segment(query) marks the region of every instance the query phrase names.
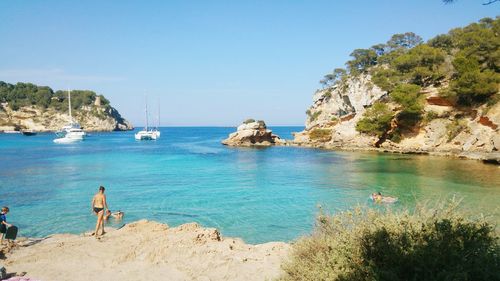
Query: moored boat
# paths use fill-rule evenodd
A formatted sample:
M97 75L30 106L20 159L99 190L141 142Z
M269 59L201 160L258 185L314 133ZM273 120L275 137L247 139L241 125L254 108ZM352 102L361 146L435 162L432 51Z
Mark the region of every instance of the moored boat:
M156 140L160 138L160 134L159 127L158 127L153 130L149 129L148 119L148 115L147 100L146 101L146 107L145 111L146 119L146 125L142 131L137 132L134 136L136 140ZM158 126L159 124L159 112L158 114Z
M70 123L62 128L60 131L56 132L56 136L57 134L58 138L54 139L55 144L56 143L71 143L81 141L83 141L86 136L86 134L81 127L79 123L73 121L72 117L71 104L71 93L72 92L68 91L68 100Z
M37 135L37 132L35 132L31 130L24 130L20 132L25 136L32 136Z

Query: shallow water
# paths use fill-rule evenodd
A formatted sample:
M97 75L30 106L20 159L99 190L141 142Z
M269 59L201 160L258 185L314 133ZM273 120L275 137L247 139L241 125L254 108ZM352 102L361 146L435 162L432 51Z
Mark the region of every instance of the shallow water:
M92 228L96 218L90 214L90 201L99 185L105 185L110 210L122 210L126 214L124 222L145 218L159 221L174 225L195 221L207 226L219 228L224 236L238 236L248 242L289 241L311 231L319 205L333 212L359 204L371 204L368 199L371 192L377 191L399 197L397 208L411 206L417 201L450 197L456 195L463 198L467 207L493 215L496 221L499 217L497 206L500 201L500 167L475 161L426 156L352 152L342 152L286 147L274 147L261 149L224 147L220 143L234 128L193 127L189 128L162 128L162 137L159 141L143 142L135 141L131 132L94 133L85 142L67 145L53 144L53 134L40 134L31 138L20 135L0 134L0 204L11 207L8 220L18 225L22 236L41 236L63 232L79 233ZM273 131L285 138L291 138L291 131L301 131L301 127L276 127Z

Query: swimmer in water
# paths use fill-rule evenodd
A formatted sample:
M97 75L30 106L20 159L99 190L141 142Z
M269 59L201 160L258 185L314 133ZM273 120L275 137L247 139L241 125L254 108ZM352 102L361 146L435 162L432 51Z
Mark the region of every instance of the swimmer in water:
M382 196L381 192L374 192L376 193L372 193L371 198L375 203L394 203L398 201L398 198L389 196Z
M109 210L107 210L106 214L104 216L104 220L108 221L109 217L112 217L117 220L121 220L123 218L124 214L124 212L120 211L120 210L116 212L112 212Z

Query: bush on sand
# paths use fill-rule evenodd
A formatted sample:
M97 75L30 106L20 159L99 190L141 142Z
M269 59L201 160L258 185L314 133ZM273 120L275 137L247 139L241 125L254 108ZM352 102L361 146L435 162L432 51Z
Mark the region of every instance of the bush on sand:
M317 219L315 230L311 235L301 239L294 244L290 260L283 265L285 273L281 280L425 280L500 280L500 247L498 241L499 237L493 225L482 217L474 218L466 215L458 209L459 203L453 200L434 207L418 206L412 211L395 212L390 210L380 211L361 207L332 216L320 214Z

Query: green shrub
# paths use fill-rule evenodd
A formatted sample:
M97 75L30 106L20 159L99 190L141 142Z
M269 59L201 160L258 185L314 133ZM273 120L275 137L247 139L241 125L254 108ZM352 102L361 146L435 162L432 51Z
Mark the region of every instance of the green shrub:
M293 246L290 260L283 264L284 274L280 280L285 281L293 280L310 281L333 280L424 280L428 281L441 280L500 280L500 253L499 238L492 224L482 219L473 219L458 210L458 203L452 202L433 208L418 206L412 211L395 212L390 210L378 211L367 208L358 208L332 216L320 214L317 218L316 227L312 234L297 241Z
M452 140L462 132L462 131L467 130L469 129L468 125L467 125L465 120L461 119L456 119L446 126L447 132L448 142L450 142Z
M331 129L313 129L309 134L310 139L314 141L325 142L326 142L330 141L332 137L332 133Z
M322 111L319 111L312 113L309 111L310 122L314 122L322 113Z
M401 105L404 111L418 113L423 110L423 104L422 97L419 95L421 88L420 86L412 84L401 84L396 87L390 94L391 99L400 105Z
M429 111L425 114L424 118L424 122L428 124L429 123L433 120L438 118L439 117L438 113L437 113L433 111Z
M373 135L380 137L387 132L390 128L391 121L393 117L393 113L385 103L379 102L375 102L372 107L367 110L364 114L362 119L360 119L356 125L356 130L362 133Z
M255 122L255 120L250 118L251 119L247 119L242 123L247 124Z
M403 137L401 133L401 130L398 128L394 130L390 135L390 140L393 142L397 143L402 142L400 141L404 138Z
M500 80L500 74L490 70L481 71L479 62L472 58L458 57L454 59L453 64L457 72L457 78L451 81L449 89L444 94L456 98L458 104L464 106L471 106L488 102L489 98L498 92Z
M402 77L400 76L396 70L380 67L375 69L372 78L373 83L385 91L392 91L396 85L397 85L402 82Z
M400 73L404 75L407 81L422 86L426 86L431 85L444 77L444 74L440 72L440 66L445 60L446 53L442 50L423 44L415 47L404 54L398 57L393 61L392 66L394 68Z
M323 97L326 99L330 99L332 96L331 90L327 90L324 94Z

